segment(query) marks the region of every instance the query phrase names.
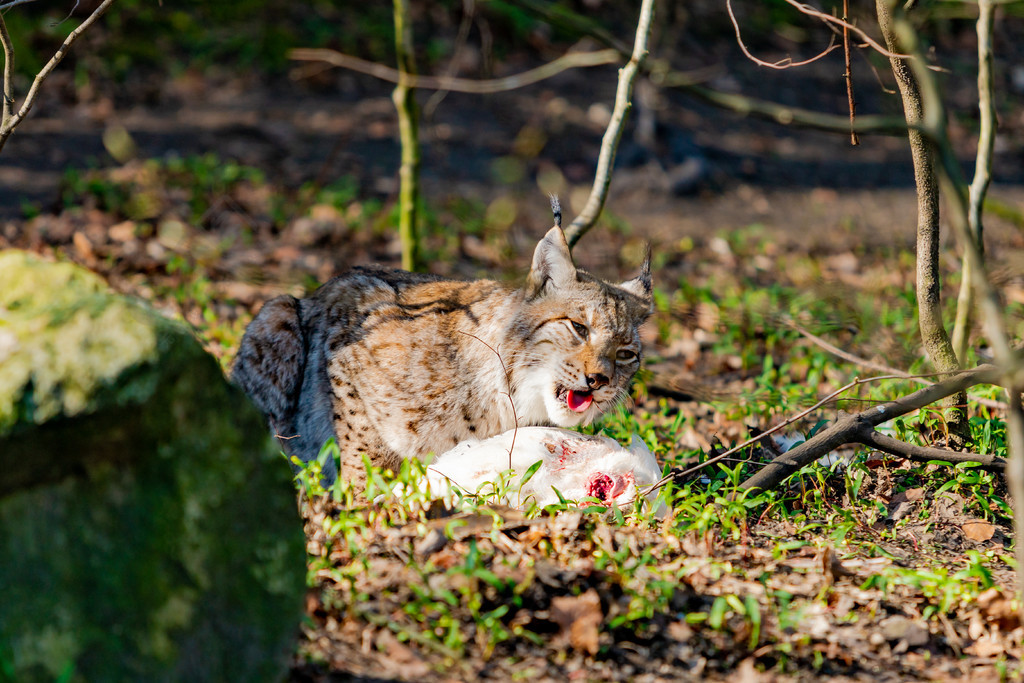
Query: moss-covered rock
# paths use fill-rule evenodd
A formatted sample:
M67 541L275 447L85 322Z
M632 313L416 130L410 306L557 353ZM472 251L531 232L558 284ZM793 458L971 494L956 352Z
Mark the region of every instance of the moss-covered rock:
M46 263L19 251L0 253L0 680L277 680L282 674L299 624L305 572L301 524L296 511L290 469L268 436L262 419L186 329L125 298L109 293L99 278L73 265Z

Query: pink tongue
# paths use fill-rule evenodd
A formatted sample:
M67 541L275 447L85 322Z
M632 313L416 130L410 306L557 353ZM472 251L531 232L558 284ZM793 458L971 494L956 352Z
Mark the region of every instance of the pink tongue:
M591 393L578 393L573 390L569 390L567 396L567 404L570 409L575 412L583 412L590 406L593 400Z

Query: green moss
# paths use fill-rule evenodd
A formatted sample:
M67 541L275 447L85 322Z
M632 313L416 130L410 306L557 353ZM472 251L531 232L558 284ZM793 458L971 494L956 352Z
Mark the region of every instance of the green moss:
M146 312L130 302L102 294L103 283L98 277L71 264L46 264L23 252L10 251L0 254L0 435L20 421L39 423L59 415L73 416L87 410L99 389L115 382L125 370L153 357L156 347L155 329Z
M70 680L277 680L283 673L300 617L305 574L302 527L296 512L290 469L274 446L261 417L185 329L132 302L105 292L95 276L64 264L47 264L22 254L0 253L0 306L18 346L5 357L17 359L23 381L3 384L0 397L17 422L0 435L0 583L4 588L0 673L11 672L15 680L48 680L67 675Z

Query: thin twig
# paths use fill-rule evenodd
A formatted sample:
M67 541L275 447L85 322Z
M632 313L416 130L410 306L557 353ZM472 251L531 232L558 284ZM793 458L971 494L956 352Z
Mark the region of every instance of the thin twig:
M822 12L806 4L793 0L784 0L789 4L805 15L814 17L824 22L853 32L868 45L877 52L891 59L904 59L909 58L910 54L902 54L891 49L887 49L862 30L847 21L844 14L844 18L840 19L830 14Z
M849 26L844 24L842 29L844 52L845 71L844 76L846 83L851 130L850 129L851 145L855 146L859 145L859 137L854 127L855 119L856 103L853 91L852 74L851 55L849 37ZM848 23L848 15L849 9L848 4L849 0L843 0L843 21Z
M626 116L630 107L635 80L646 59L648 52L647 45L654 12L654 0L642 0L633 50L630 60L620 71L613 112L603 138L593 185L591 193L582 211L572 222L566 232L567 243L571 249L586 232L593 226L602 210L611 180L611 172Z
M726 8L730 19L734 27L737 43L746 57L757 65L780 70L808 65L821 59L839 47L830 39L829 45L819 54L813 57L799 62L795 62L789 57L783 59L777 62L769 62L759 59L750 52L743 40L741 30L732 8L731 0L726 0Z
M3 122L3 126L0 130L0 149L1 151L13 131L21 122L30 111L36 100L41 85L62 60L78 37L106 12L114 0L105 0L75 29L70 33L52 57L37 74L19 111ZM0 9L22 3L17 0L0 6Z
M475 94L491 94L520 88L537 83L570 69L599 66L619 62L622 58L616 50L607 49L593 52L571 52L549 63L521 73L501 78L480 80L443 76L411 75L406 81L409 88L457 92ZM330 49L308 48L299 48L289 51L289 58L298 61L317 61L365 74L393 83L399 83L399 71L387 66L348 55Z
M0 3L0 11L8 9L18 5L25 4L36 0L9 0L8 2L4 2Z
M700 85L679 85L678 89L713 105L745 115L757 116L782 125L796 125L807 128L833 132L848 133L851 129L851 124L847 116L822 113L741 95L716 91ZM908 123L898 116L871 115L858 117L852 127L856 132L895 135L906 135L908 128Z

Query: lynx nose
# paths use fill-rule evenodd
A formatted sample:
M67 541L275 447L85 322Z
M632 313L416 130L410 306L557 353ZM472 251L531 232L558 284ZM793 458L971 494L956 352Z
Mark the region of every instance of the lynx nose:
M606 375L599 373L588 373L586 377L588 389L593 391L609 384L609 379Z

